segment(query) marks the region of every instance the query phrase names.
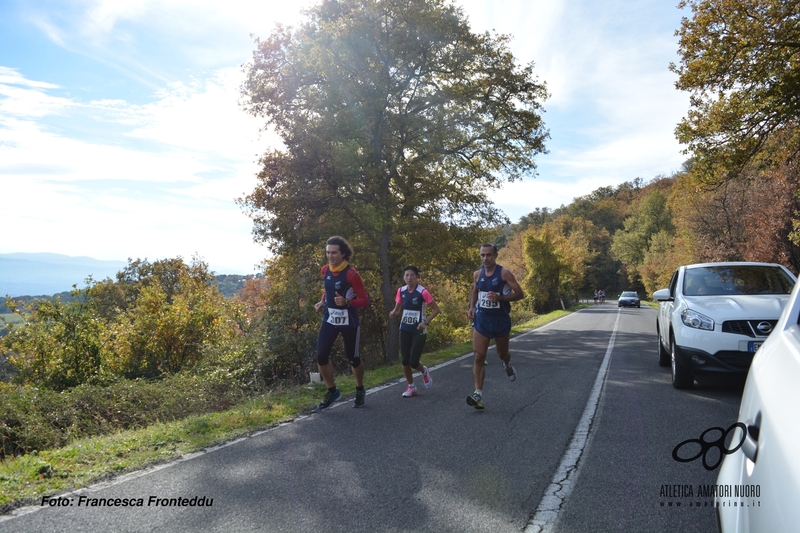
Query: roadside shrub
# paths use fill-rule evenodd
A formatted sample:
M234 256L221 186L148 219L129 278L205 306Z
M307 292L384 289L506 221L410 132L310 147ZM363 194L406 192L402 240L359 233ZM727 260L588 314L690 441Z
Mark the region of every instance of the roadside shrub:
M30 306L25 323L14 325L8 334L0 340L0 350L7 350L8 361L18 370L18 379L57 390L62 390L83 383L103 372L104 363L108 357L107 342L107 329L104 322L98 318L92 298L76 289L71 294L77 298L69 302L63 302L58 298L47 300L35 300Z
M220 387L235 387L250 394L259 393L265 391L276 382L287 379L284 372L285 362L270 352L266 350L260 334L239 335L224 345L208 347L200 364L191 371L196 375L201 376L204 380L215 383Z
M431 352L457 343L468 342L471 338L471 326L466 316L468 305L468 296L470 285L465 282L459 284L442 278L433 273L427 275L424 285L429 289L440 308L441 312L431 323L428 329L428 337L426 341L425 352Z
M243 400L245 396L243 389L236 380L208 379L203 376L181 373L157 381L121 380L104 386L84 384L62 392L41 388L0 383L0 458L63 446L75 439L111 433L120 430L145 427L153 423L173 421L194 415L224 410Z
M537 314L529 309L527 309L521 304L516 306L512 304L512 309L511 314L512 324L516 326L532 320L538 316Z
M22 302L9 301L6 305L25 320L11 326L9 333L0 339L0 354L18 371L13 374L2 370L2 377L13 375L19 383L61 391L86 383L97 384L120 378L156 378L189 369L197 365L209 349L222 346L236 338L244 311L240 304L225 300L215 285L205 263L196 258L189 266L179 258L154 262L130 261L127 269L119 273L117 282L107 280L97 283L88 277L85 289L72 291L70 301L62 301L59 297Z
M232 338L236 327L235 306L227 302L211 282L204 265L193 265L175 273L176 286L171 293L164 289L160 283L150 283L139 289L136 301L125 312L118 315L115 325L114 358L111 366L116 374L131 378L152 378L190 368L200 362L205 348L222 344ZM201 269L200 274L194 274L193 269Z

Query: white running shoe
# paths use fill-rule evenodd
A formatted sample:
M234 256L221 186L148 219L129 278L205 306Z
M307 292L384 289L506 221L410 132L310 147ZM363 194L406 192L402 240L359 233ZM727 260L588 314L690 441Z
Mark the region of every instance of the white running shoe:
M516 372L512 365L510 363L507 365L505 365L505 370L509 380L513 382L516 378Z
M402 397L412 397L417 395L418 394L416 386L412 384L413 385L408 385L407 389L405 391L402 395Z
M425 366L423 366L422 378L425 388L428 389L432 386L433 382L432 377L430 376L428 368Z

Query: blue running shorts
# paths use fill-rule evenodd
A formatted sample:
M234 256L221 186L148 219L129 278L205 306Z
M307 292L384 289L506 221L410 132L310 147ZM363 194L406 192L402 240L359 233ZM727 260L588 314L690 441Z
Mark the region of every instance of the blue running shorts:
M509 336L511 329L511 321L510 316L506 315L492 316L483 314L477 311L473 324L473 328L479 333L485 337L490 338L500 338Z

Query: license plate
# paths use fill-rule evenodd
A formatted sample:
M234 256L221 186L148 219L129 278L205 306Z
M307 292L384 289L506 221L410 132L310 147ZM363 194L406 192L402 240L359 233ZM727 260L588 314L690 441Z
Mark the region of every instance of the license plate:
M749 342L748 343L748 351L751 352L755 352L759 349L763 342L759 342L751 341Z

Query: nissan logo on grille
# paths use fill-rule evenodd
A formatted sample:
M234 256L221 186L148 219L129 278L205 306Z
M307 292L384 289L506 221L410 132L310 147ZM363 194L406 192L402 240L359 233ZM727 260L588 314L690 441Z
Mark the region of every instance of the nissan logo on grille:
M764 334L768 334L773 330L772 326L769 322L763 321L756 326L759 331Z

